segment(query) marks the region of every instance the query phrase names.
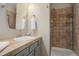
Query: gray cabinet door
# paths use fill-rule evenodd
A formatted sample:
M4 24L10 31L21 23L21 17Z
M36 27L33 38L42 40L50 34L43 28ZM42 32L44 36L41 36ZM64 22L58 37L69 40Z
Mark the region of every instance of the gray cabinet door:
M34 50L38 45L38 43L37 42L33 43L30 47L30 52Z
M34 56L34 51L33 51L27 56Z
M35 48L35 56L40 56L40 46L39 46Z
M21 51L20 52L15 55L17 56L40 56L40 44L39 46L38 42L36 42L34 43Z
M27 56L29 53L29 49L27 48L23 50L16 55L17 56Z

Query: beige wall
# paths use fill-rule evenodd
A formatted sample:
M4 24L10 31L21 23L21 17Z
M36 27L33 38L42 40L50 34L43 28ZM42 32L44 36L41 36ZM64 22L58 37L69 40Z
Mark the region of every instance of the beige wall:
M17 34L19 32L14 29L10 29L8 25L8 22L6 14L6 5L3 9L0 4L0 41L4 40L15 37Z
M50 41L49 40L49 31L50 33L49 28L49 4L43 4L45 3L41 4L43 3L39 4L41 3L37 4L29 4L28 7L28 18L29 24L28 29L29 27L28 32L30 32L30 20L33 14L34 15L35 15L37 19L37 26L38 30L36 34L42 36L43 40L42 47L42 51L41 51L43 55L49 55L49 48L50 44L49 46Z

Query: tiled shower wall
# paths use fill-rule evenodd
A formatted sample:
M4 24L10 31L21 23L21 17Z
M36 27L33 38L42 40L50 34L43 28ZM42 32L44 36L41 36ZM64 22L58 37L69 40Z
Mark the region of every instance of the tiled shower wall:
M74 41L73 39L74 43L73 41L74 47L73 45L73 49L79 56L79 4L74 4L74 16L73 20L74 24L73 22L74 26L73 25L74 29L73 27L74 30Z
M56 9L55 6L51 6L54 5L54 4L50 4L50 12L51 14L50 14L50 30L51 32L50 32L50 45L51 45L51 47L61 47L61 48L69 48L69 49L72 49L72 16L73 14L72 14L72 6L70 4L68 5L68 4L61 4L61 5L65 5L65 7L64 8L60 8L59 7L57 8L57 6L59 6L60 4L57 5L55 4L56 5ZM66 6L67 5L67 6Z

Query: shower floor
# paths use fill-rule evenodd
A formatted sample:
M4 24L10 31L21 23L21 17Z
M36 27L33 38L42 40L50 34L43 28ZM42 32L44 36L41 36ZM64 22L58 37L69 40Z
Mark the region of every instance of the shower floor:
M51 56L77 56L77 54L75 54L72 50L63 48L52 47L51 50Z

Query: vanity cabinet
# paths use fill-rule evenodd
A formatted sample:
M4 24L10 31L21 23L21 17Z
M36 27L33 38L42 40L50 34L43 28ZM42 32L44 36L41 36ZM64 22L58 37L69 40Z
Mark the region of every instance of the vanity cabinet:
M36 56L34 54L34 50L27 56Z
M40 47L40 40L39 40L35 42L24 49L16 54L16 56L40 56L41 54L40 55L41 50L40 52L41 45Z
M17 54L15 55L18 56L25 56L26 54L26 57L29 53L29 48L26 48L24 49Z
M35 52L35 56L40 56L40 46L38 46L37 48L36 46Z

